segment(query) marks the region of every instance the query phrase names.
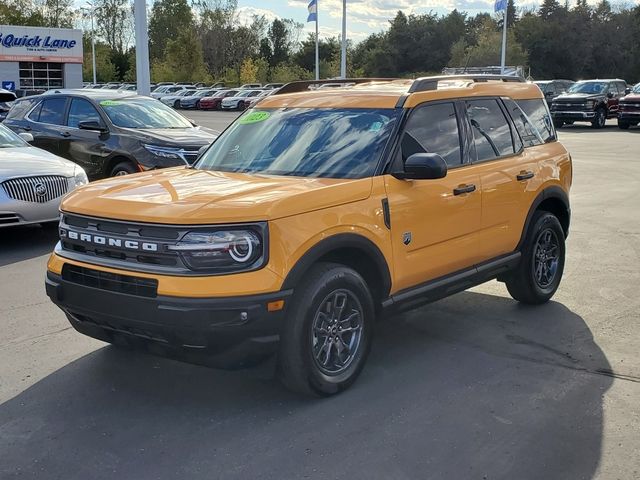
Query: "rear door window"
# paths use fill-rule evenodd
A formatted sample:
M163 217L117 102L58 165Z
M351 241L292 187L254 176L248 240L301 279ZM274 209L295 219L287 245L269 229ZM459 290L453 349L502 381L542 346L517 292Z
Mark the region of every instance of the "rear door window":
M64 112L66 104L66 98L53 98L43 100L38 120L40 123L44 123L56 125L64 125Z
M472 128L477 158L479 162L491 160L501 157L514 154L516 151L510 125L501 108L497 100L493 99L475 100L466 101L467 114Z
M457 117L453 103L441 103L421 106L415 109L408 120L402 139L401 150L403 163L411 155L417 153L437 153L442 157L450 168L460 166L462 162L461 157L461 144Z

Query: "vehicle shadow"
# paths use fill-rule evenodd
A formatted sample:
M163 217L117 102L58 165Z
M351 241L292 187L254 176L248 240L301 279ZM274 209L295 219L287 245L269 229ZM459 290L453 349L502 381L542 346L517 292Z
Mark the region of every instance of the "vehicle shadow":
M611 368L583 319L557 302L530 309L498 296L466 292L415 311L385 320L379 326L369 362L358 382L343 394L327 399L307 399L287 392L263 369L228 372L214 370L107 347L94 352L58 370L0 406L0 478L83 479L298 479L302 478L431 479L589 479L594 475L600 458L603 422L603 396L612 383Z
M38 225L28 225L30 226L12 227L0 229L0 267L50 253L58 240L58 232L56 227L42 227Z
M617 123L609 121L605 127L600 129L595 129L588 123L575 123L571 125L565 125L558 129L557 130L560 136L561 136L563 132L572 133L588 133L596 135L601 134L606 134L614 132L629 133L640 133L640 127L631 127L627 130L622 130L618 128Z

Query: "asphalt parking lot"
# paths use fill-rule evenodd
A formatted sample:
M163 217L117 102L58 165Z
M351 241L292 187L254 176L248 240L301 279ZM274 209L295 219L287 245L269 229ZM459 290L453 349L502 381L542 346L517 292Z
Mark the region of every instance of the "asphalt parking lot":
M77 334L44 294L43 282L47 255L56 241L56 232L36 227L0 231L0 478L85 479L300 479L304 478L397 479L562 479L640 479L640 360L638 345L640 329L640 129L621 131L611 122L605 130L595 131L585 125L562 128L560 136L574 158L573 215L564 280L552 303L539 307L523 307L511 300L502 284L493 282L380 323L367 367L353 388L337 397L321 400L303 399L285 391L272 377L270 365L237 372L219 371L121 350ZM237 115L233 113L190 112L186 115L201 124L220 130Z

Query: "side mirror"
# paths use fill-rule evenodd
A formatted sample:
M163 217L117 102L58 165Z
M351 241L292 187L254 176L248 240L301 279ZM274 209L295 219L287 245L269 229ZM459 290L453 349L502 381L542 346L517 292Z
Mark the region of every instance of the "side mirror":
M447 165L445 161L440 155L433 153L418 153L410 156L406 161L404 167L404 171L400 172L396 172L392 174L395 178L409 180L418 180L437 179L444 178L447 174Z
M88 120L86 121L82 121L78 122L78 128L80 129L87 130L98 131L102 133L109 131L103 124L97 121L93 120Z
M631 93L631 88L626 88L625 91L625 95L627 95Z
M608 92L606 96L610 99L614 97L614 94L612 92Z
M28 143L32 143L34 140L34 138L32 134L27 132L21 132L17 135L21 138L26 142Z

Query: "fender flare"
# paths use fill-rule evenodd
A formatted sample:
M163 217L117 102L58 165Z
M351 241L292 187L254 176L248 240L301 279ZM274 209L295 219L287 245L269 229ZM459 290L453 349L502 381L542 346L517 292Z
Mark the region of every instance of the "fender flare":
M307 251L301 257L290 270L286 277L282 287L283 290L292 289L300 282L304 274L315 263L324 256L338 250L345 249L357 249L361 251L374 262L373 264L380 276L382 287L382 293L385 298L389 294L391 287L391 276L387 262L384 256L376 244L362 235L350 233L343 233L333 235L322 240L317 243Z
M567 193L559 186L555 185L544 188L540 193L539 193L532 203L526 218L520 240L516 248L516 251L520 251L526 239L526 236L529 229L531 220L535 212L543 201L550 199L556 199L560 201L566 210L568 220L565 232L565 238L568 237L571 212L569 200Z

